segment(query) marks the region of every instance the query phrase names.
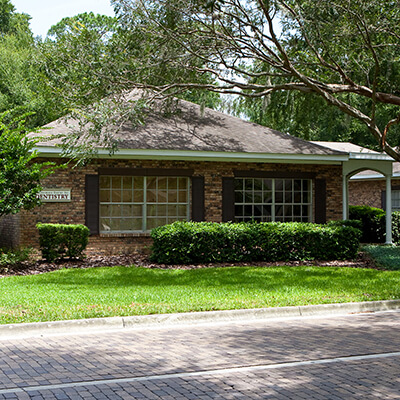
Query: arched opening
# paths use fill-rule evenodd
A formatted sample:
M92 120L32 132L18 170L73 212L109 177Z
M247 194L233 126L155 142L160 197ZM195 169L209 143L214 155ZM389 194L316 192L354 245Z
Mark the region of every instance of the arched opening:
M392 200L391 189L392 167L392 163L381 163L381 165L376 165L372 162L355 163L354 161L349 163L345 169L345 164L343 167L343 219L348 219L349 213L349 181L360 180L364 179L365 180L375 178L375 182L379 181L384 183L385 192L386 194L383 207L386 211L386 244L392 244ZM365 196L368 196L368 193L364 193ZM367 184L364 189L367 190Z

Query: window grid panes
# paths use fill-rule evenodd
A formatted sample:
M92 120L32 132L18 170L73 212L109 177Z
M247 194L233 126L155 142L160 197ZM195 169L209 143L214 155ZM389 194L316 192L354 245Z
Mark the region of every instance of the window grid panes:
M112 232L119 232L124 233L149 231L153 228L180 220L189 220L190 188L190 181L188 177L158 177L148 176L144 177L130 176L100 176L100 229L101 233Z
M307 222L311 221L312 211L312 182L308 179L273 179L251 178L235 178L235 220L242 222L252 221L267 222L271 221L288 222L292 221L303 222Z
M395 211L400 211L400 190L392 190L391 192L392 206L392 210Z

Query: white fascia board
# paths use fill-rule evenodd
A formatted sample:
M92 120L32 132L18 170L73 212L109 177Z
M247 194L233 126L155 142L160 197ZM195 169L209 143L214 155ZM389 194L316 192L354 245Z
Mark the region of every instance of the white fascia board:
M384 175L380 174L364 174L366 175L361 175L359 176L355 175L350 178L350 181L354 181L373 180L381 180L385 179ZM399 179L400 177L400 173L394 173L391 178L394 179Z
M109 158L120 159L142 159L165 160L211 161L256 162L274 162L297 163L339 164L349 160L348 154L321 155L289 154L250 153L223 152L193 151L161 150L140 150L122 149L118 151L113 155L110 155L108 151L100 149L98 152L98 158L105 159ZM38 156L47 157L60 157L62 149L54 147L42 147L37 147Z
M368 175L364 175L360 176L355 175L351 177L350 176L350 181L363 180L379 180L384 179L384 175L380 174L372 174Z
M389 161L394 161L394 159L388 155L386 154L363 153L349 153L349 158L350 160L354 159L359 160L370 160Z

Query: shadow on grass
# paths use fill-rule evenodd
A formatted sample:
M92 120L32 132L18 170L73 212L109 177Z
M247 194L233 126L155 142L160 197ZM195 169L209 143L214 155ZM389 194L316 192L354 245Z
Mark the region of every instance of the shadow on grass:
M132 315L158 314L182 312L289 306L375 300L385 300L400 298L400 274L396 271L382 271L369 269L326 267L238 267L209 268L194 270L164 270L122 266L112 267L81 269L65 269L46 274L4 278L0 282L0 323L30 322Z
M289 287L311 289L326 289L330 287L340 287L344 290L355 290L363 286L385 280L393 280L397 285L400 278L396 275L385 275L385 271L380 271L369 269L363 269L328 267L291 267L281 266L264 268L258 267L237 267L209 268L193 270L163 270L134 267L124 267L98 268L79 270L63 270L51 273L26 278L36 284L47 285L62 285L104 288L149 287L177 287L181 286L207 290L214 288L226 287L231 288L273 291Z
M373 258L375 262L379 267L383 269L392 271L396 271L400 270L400 247L395 246L381 245L363 245L363 250L369 254Z

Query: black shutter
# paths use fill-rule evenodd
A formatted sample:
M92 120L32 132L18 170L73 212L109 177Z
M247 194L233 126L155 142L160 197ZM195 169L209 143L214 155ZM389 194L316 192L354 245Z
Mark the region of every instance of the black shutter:
M385 212L386 210L386 190L383 190L381 193L381 207Z
M204 176L193 176L192 179L192 220L196 222L200 222L205 220L204 193Z
M326 191L326 180L324 179L316 179L315 182L315 197L316 201L315 208L315 222L319 224L327 223L326 222L326 196L327 198Z
M224 222L233 221L235 216L234 207L235 207L234 202L234 177L223 177L222 180L222 221Z
M99 175L86 175L85 198L85 224L89 229L91 235L99 234Z

